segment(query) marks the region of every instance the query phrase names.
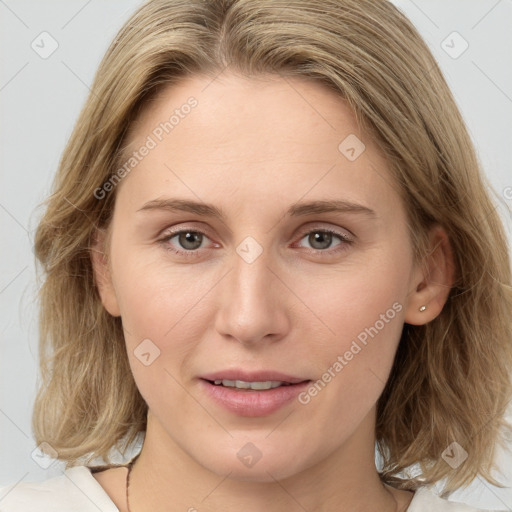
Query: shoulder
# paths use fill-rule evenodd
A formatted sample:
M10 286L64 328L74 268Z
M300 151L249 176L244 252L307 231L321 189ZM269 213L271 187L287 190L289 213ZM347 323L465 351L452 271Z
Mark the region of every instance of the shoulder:
M20 482L0 487L0 512L68 512L72 510L76 512L120 512L101 486L92 475L90 469L84 466L78 466L67 469L60 475L42 482Z
M416 491L408 509L407 512L499 512L497 511L486 511L464 504L446 500L441 498L430 489L425 487L423 487Z

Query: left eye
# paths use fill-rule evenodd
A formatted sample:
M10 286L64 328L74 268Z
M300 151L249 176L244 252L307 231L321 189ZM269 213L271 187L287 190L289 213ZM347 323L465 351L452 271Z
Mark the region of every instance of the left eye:
M310 244L312 249L322 251L339 245L343 242L350 242L351 240L346 236L336 233L328 231L322 230L316 230L308 233L300 239L301 241L306 240ZM333 241L336 239L340 240L337 244L333 245Z

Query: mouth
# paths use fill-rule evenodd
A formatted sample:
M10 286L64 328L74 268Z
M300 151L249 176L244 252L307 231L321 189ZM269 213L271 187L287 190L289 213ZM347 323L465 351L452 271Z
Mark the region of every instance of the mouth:
M289 382L281 381L252 381L252 382L240 380L217 379L213 381L205 379L208 382L216 386L220 386L242 390L247 390L262 391L266 390L273 389L283 386L290 386L295 385Z
M285 374L281 372L270 370L250 371L239 369L227 369L201 376L202 379L215 386L221 386L234 389L263 391L284 386L290 386L310 380Z
M312 380L289 376L276 372L261 372L253 373L228 370L223 372L204 376L199 379L204 393L218 405L236 415L250 417L267 416L292 403L294 398L309 385Z

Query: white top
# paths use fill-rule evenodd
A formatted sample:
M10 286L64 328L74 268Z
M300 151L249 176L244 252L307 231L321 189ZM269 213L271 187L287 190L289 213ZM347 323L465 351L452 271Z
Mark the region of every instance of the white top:
M83 466L77 466L65 470L62 475L38 483L21 482L0 488L0 512L120 512L103 488L91 474L90 468ZM447 501L442 499L427 488L421 488L414 495L407 512L484 512L467 505Z

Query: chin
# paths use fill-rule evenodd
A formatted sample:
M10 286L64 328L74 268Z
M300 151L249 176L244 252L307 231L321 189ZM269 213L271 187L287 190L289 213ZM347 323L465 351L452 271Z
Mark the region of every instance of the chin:
M266 483L289 478L303 471L317 462L316 457L308 458L303 449L296 445L288 446L281 444L273 444L263 439L259 441L241 441L237 440L229 446L221 447L217 445L218 451L208 451L208 456L196 457L196 461L206 469L223 477L229 474L229 478L233 480L259 482Z
M263 461L263 457L254 467L245 467L238 463L227 464L226 461L212 467L205 468L220 475L225 476L229 474L229 478L232 480L248 482L252 482L271 483L277 480L284 480L293 476L301 471L301 467L297 466L297 461L290 457L286 459L276 460L269 460Z

